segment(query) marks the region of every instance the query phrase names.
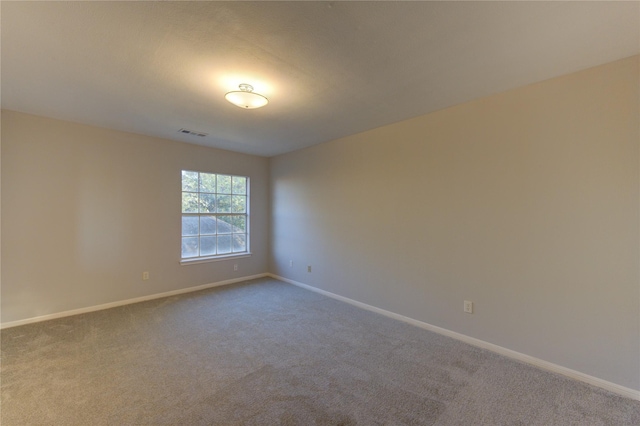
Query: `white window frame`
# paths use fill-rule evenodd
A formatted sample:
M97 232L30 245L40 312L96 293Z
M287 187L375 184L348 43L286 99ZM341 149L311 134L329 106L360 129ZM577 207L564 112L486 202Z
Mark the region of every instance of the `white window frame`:
M250 248L250 231L249 227L250 219L250 177L236 175L187 170L182 170L181 175L181 264L189 264L216 261L232 258L246 257L251 255ZM197 174L197 189L191 188L185 189L185 173ZM245 212L231 212L234 201L240 201L244 196ZM245 179L244 194L237 191L233 184L234 178ZM215 189L207 188L202 179L203 174L207 177L215 176ZM229 211L218 211L220 198L229 197ZM202 254L204 241L215 242L215 254L208 251ZM185 244L192 248L197 238L197 255L190 255L185 258ZM220 177L231 178L231 188L228 192L221 188ZM232 218L244 218L244 232L236 232L236 227ZM217 253L221 241L229 241L231 252ZM234 242L241 241L243 236L245 241L245 249L241 251L234 251ZM205 200L211 203L213 198L214 206L205 206ZM191 217L190 221L184 220ZM198 232L193 232L196 227ZM193 219L197 219L195 225ZM212 231L212 219L214 231ZM208 223L207 227L202 225Z

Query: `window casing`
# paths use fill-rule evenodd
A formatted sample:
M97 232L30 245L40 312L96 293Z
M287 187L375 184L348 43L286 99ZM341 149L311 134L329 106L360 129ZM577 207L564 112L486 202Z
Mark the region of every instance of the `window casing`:
M181 257L182 261L214 259L231 256L244 255L249 254L249 178L244 176L238 176L182 170L182 246Z

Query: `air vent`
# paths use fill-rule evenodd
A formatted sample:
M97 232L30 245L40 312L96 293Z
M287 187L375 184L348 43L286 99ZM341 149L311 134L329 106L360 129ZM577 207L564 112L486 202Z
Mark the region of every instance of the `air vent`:
M181 133L187 134L200 137L204 137L208 135L207 133L200 132L182 128L178 131Z

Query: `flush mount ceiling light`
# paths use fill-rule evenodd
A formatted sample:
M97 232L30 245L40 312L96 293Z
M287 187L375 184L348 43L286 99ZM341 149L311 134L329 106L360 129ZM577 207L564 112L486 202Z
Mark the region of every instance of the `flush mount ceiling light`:
M225 94L225 99L231 103L243 109L253 109L263 107L268 103L268 99L264 96L253 92L253 88L250 84L239 84L239 91L232 91Z

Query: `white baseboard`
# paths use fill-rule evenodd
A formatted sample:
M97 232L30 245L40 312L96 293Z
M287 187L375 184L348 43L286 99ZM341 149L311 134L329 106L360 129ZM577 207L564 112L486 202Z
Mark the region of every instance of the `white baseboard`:
M270 276L267 273L257 274L258 275L247 276L186 288L145 296L119 301L66 311L13 321L0 324L0 329L3 329L33 323L91 312L102 310L125 305L147 301L155 299L177 295L235 283L263 277Z
M524 354L487 342L417 320L357 301L299 282L273 274L269 273L268 276L297 286L376 313L420 327L427 330L459 340L477 347L483 348L507 357L583 382L593 385L628 398L640 401L640 391L629 388L574 370Z

